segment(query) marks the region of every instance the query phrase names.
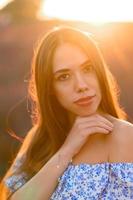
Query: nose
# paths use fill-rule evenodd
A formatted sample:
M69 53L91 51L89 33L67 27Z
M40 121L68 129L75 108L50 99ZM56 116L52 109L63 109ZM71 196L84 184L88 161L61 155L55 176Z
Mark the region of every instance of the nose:
M83 75L78 74L75 78L75 87L77 92L79 93L86 92L88 89L88 85L84 77L81 76Z

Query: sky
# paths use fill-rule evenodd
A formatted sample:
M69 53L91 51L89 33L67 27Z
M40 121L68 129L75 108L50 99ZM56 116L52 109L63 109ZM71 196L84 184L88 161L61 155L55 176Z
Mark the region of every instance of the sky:
M9 1L7 0L0 0L0 8Z
M133 22L133 0L45 0L45 4L42 7L40 12L42 17L54 17L63 19L74 20L78 20L95 23L114 22L118 22L116 21L123 22ZM0 0L0 7L4 5L4 3L6 3L10 0Z

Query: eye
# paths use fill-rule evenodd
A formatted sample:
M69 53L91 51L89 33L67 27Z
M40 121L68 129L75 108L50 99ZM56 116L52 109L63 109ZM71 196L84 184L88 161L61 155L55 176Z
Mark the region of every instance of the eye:
M64 81L68 79L69 79L70 75L68 74L63 74L59 76L58 75L57 80Z
M92 65L88 65L84 67L83 70L85 73L91 72L92 70Z

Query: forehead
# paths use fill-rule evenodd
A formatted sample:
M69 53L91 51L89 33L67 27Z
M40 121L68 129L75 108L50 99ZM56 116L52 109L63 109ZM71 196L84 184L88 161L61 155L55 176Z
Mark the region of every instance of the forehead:
M80 66L80 65L88 60L88 56L86 52L85 54L85 51L81 48L76 45L69 43L64 43L57 47L57 50L56 48L53 60L53 71L60 70L58 69L65 68L71 68L73 66Z

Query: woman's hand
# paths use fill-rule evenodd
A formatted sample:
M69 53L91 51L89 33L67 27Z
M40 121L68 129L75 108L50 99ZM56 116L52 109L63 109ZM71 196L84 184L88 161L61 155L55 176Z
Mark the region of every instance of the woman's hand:
M75 121L72 128L68 134L68 135L64 143L61 148L69 149L69 152L71 152L73 156L78 153L81 148L87 140L90 135L98 133L107 134L111 132L112 132L113 128L113 123L112 123L107 119L101 115L99 114L95 114L87 117L80 117L78 116Z

